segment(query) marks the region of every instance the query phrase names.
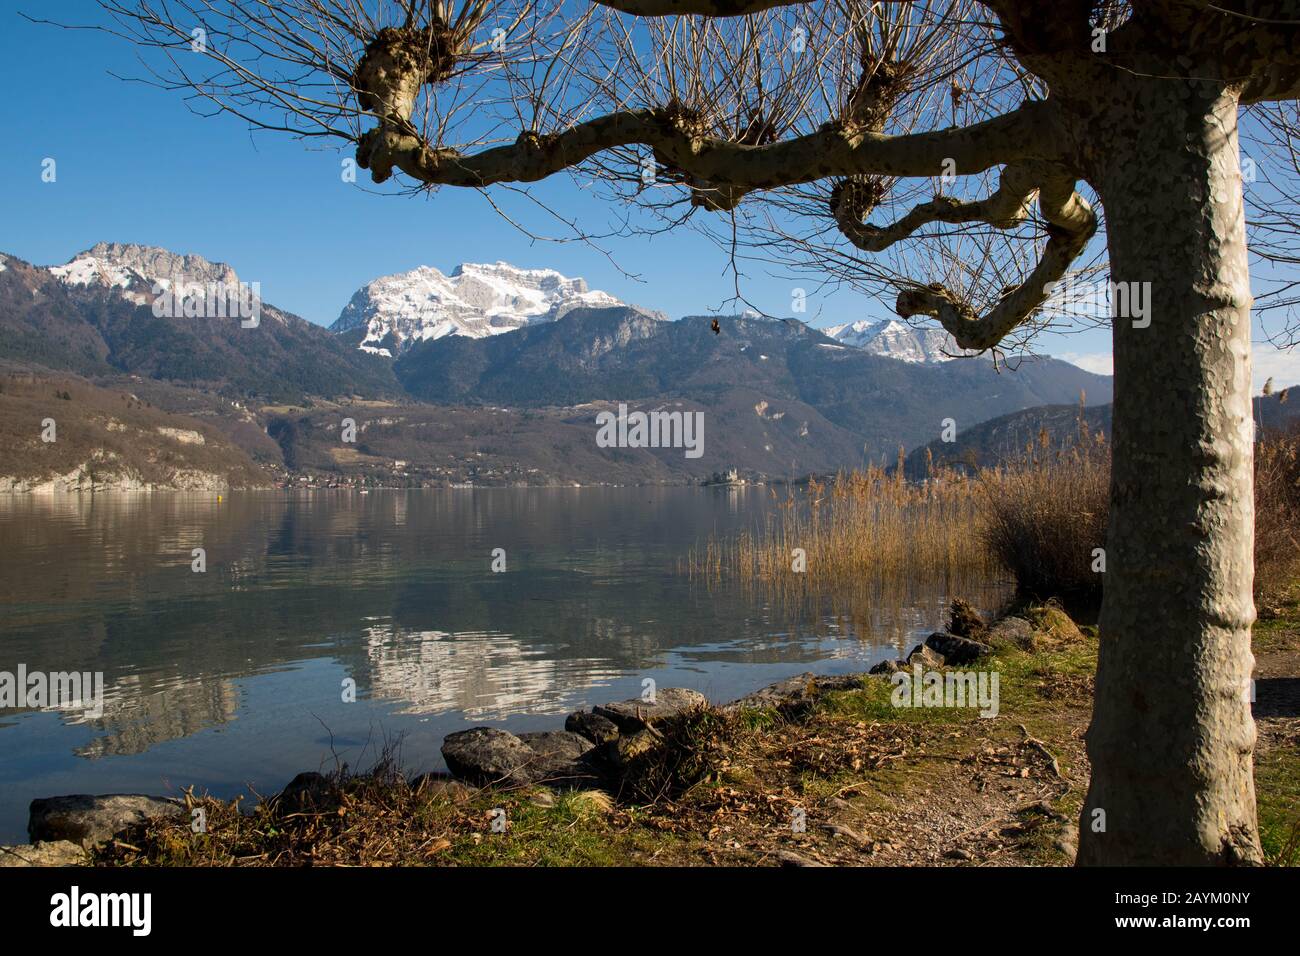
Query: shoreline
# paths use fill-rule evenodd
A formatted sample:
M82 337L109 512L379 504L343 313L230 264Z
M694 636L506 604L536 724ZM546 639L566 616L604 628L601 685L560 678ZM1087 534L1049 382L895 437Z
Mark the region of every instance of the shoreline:
M190 792L180 801L146 797L108 798L98 807L33 803L64 838L0 851L0 866L26 855L32 865L538 865L1070 865L1077 843L1076 819L1088 778L1081 736L1089 720L1097 641L1095 627L1080 627L1058 606L1021 603L987 625L960 614L900 661L882 663L867 674L790 676L724 705L708 705L697 692L662 688L653 702L620 701L571 714L564 729L521 734L480 727L447 735L442 747L451 772L410 775L388 754L363 773L299 774L280 793L251 807ZM1300 724L1278 701L1300 666L1300 603L1292 602L1280 616L1256 625L1258 671L1256 775L1262 833L1270 864L1300 866L1291 835L1300 822L1300 755L1290 743ZM989 718L961 706L897 706L898 674L916 670L949 675L983 670L1001 675L999 711ZM197 814L207 821L204 833L191 830Z

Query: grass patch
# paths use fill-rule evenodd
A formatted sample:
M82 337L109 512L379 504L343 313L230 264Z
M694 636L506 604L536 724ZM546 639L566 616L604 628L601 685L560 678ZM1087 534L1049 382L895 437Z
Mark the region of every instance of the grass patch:
M1278 866L1300 866L1300 756L1294 747L1277 747L1256 756L1255 774L1258 820L1261 843L1267 863Z

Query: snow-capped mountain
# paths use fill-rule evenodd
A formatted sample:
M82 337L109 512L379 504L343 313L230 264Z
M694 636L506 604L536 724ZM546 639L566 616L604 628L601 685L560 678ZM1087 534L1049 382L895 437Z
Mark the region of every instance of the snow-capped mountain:
M938 328L915 328L895 320L878 321L860 320L855 322L831 326L821 330L827 336L845 345L861 349L874 354L913 363L926 363L941 362L968 353L957 347L948 333Z
M575 308L619 307L625 304L602 291L590 290L583 279L566 277L552 269L521 269L500 261L494 264L461 264L448 275L428 266L376 279L357 291L331 328L336 334L364 328L360 349L387 356L396 356L417 342L452 335L480 338L558 319Z
M137 283L148 289L157 284L164 288L188 288L213 283L236 286L239 280L233 268L226 263L214 263L196 255L180 255L161 248L127 243L100 243L80 253L64 265L50 267L49 271L70 286L101 286L131 290Z

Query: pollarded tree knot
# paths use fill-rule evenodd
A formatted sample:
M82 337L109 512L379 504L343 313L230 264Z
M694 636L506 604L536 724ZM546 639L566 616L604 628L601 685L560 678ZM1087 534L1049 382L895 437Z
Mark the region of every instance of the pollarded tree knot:
M540 133L534 130L525 130L520 132L516 140L516 145L520 148L535 152L539 152L545 149L557 140L556 134L548 134Z
M885 196L886 188L882 178L871 176L858 176L838 181L832 188L829 203L831 215L838 221L861 223L876 209Z
M457 62L458 40L452 31L437 18L424 28L388 27L380 30L370 42L353 72L352 83L362 108L389 120L410 121L420 88L443 81L453 75Z
M908 64L890 59L873 59L865 50L861 60L861 73L859 79L850 92L845 104L844 115L846 122L858 128L878 132L883 129L897 104L909 88L909 80L913 72Z
M657 111L659 119L673 131L688 138L695 145L710 135L712 131L710 125L700 111L684 104L674 98Z

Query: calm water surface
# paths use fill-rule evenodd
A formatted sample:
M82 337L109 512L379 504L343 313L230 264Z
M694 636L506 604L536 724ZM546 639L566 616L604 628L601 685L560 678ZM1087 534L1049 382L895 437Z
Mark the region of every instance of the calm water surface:
M940 623L953 586L919 581L905 593L820 601L795 609L728 583L706 586L677 571L679 561L712 532L730 534L761 523L772 499L763 489L669 488L665 489L509 489L231 494L219 503L214 495L0 496L0 671L98 671L104 673L105 711L98 719L75 712L0 709L0 842L24 842L28 803L33 797L82 792L176 793L190 783L221 796L274 792L299 771L332 767L336 758L364 767L384 741L401 737L403 761L412 770L441 768L438 746L446 733L481 724L519 730L555 728L572 709L640 695L642 679L697 689L720 702L798 672L848 673L895 655ZM987 608L999 602L1001 587L961 585L960 591ZM191 571L192 548L206 549L207 573ZM492 573L492 550L505 550L506 572ZM344 703L343 685L355 680L357 702Z

